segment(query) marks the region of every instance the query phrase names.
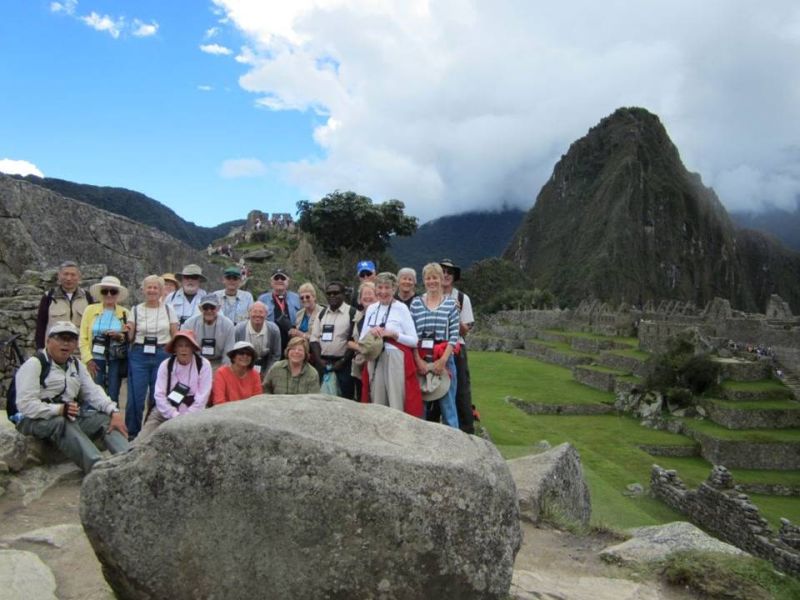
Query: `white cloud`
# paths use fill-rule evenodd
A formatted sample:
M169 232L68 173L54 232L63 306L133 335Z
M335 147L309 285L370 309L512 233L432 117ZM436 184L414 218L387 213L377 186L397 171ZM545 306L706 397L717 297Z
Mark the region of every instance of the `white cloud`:
M66 0L63 2L51 2L50 7L51 12L58 13L62 12L69 15L73 15L75 12L78 3L77 0Z
M234 52L232 50L224 46L217 44L206 44L199 47L202 52L214 55L230 55Z
M37 166L30 162L25 160L17 160L4 158L0 160L0 172L8 174L27 175L35 175L42 178L45 176Z
M151 23L146 23L138 19L133 19L133 27L132 34L136 37L149 37L155 35L159 28L159 24L153 20Z
M109 33L115 39L119 37L122 29L125 24L124 17L114 18L108 15L101 15L93 11L88 15L79 18L90 27L98 31Z
M206 39L210 39L215 37L219 34L220 28L218 27L212 27L205 31L204 38Z
M213 87L209 85L198 85L197 88L200 91L208 92L213 91Z
M509 0L486 3L475 0L294 0L213 0L246 39L236 61L248 66L238 83L257 97L256 105L272 110L312 110L326 117L313 135L323 157L282 165L287 177L312 197L348 187L379 200L395 197L405 201L410 212L424 218L507 203L529 207L561 154L599 120L621 106L642 106L659 115L689 168L700 172L706 184L716 186L722 201L731 208L757 208L766 203L782 205L800 194L800 107L796 82L800 80L800 8L794 0L757 4L740 0L676 1L669 4L582 0L546 4Z
M222 162L219 173L222 177L227 178L260 177L267 173L267 168L265 164L259 160L254 158L241 158L237 159L229 159Z

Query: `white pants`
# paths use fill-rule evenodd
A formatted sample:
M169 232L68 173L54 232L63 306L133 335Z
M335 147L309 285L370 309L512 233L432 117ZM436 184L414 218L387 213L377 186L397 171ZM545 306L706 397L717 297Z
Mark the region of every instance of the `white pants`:
M377 360L377 366L375 361L369 361L368 366L370 378L370 394L372 403L390 407L402 411L404 410L405 392L404 355L402 351L386 349Z

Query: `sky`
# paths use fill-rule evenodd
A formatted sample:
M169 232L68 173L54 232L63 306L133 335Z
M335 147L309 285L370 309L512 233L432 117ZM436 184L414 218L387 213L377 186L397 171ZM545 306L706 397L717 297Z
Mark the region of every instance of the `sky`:
M0 32L0 170L133 189L159 200L190 221L208 226L245 216L250 209L294 213L297 200L315 201L333 190L353 190L378 202L397 198L422 222L442 215L507 206L530 208L559 158L598 121L622 106L642 106L659 116L689 169L699 173L730 211L759 211L766 207L795 208L800 189L800 4L794 0L617 1L447 0L108 0L4 1Z

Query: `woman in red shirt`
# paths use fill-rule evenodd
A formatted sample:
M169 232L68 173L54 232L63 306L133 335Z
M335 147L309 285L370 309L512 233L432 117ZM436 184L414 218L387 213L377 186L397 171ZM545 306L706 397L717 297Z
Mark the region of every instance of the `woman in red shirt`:
M253 368L256 356L254 346L245 340L236 343L228 354L232 364L220 367L214 375L211 403L212 406L248 398L263 393L259 374Z

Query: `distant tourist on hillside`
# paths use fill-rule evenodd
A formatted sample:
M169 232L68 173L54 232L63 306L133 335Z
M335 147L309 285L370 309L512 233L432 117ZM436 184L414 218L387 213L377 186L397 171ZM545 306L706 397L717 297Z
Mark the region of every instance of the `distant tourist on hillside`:
M45 344L45 334L56 322L66 320L79 327L86 307L95 301L91 295L80 287L81 273L77 264L72 261L63 261L59 267L57 277L58 285L47 292L42 297L38 308L35 335L35 344L37 349L42 349Z
M207 281L207 278L203 275L201 267L195 264L190 264L185 266L181 272L176 274L177 279L181 282L181 289L167 297L167 302L172 305L178 315L179 325L182 327L185 322L191 317L199 313L199 306L200 300L208 293L201 287L201 282Z
M206 407L211 393L213 377L210 363L199 355L200 347L192 331L179 330L166 347L167 353L172 356L162 362L158 369L155 387L155 408L150 412L139 437L139 441L145 440L163 423L183 415L201 411Z
M290 281L288 272L281 268L277 268L272 273L270 280L271 291L260 295L258 299L268 307L268 317L270 321L276 324L281 332L281 348L286 348L289 337L289 331L294 325L297 313L301 308L301 302L298 294L288 289Z
M281 358L282 352L280 331L274 323L268 321L268 308L263 302L257 301L249 308L249 317L247 321L237 324L234 330L234 336L235 342L249 342L253 347L255 354L254 369L261 374L262 380L271 366Z
M194 332L195 340L199 340L200 354L211 363L214 372L223 364L229 364L230 360L228 354L234 345L234 323L220 312L220 302L217 294L207 294L201 299L200 304L201 313L190 318L184 325L184 330L190 330Z
M140 433L146 403L152 408L155 400L154 393L159 364L168 357L166 346L178 328L178 317L173 306L161 302L164 282L160 276L150 274L142 282L142 289L145 301L133 307L131 311L133 324L129 336L132 343L129 352L128 392L125 417L127 429L132 440Z
M222 313L235 324L242 322L247 320L250 307L253 303L253 295L248 291L239 290L242 283L242 275L240 269L234 266L229 266L224 271L222 280L224 288L213 293L220 299Z

